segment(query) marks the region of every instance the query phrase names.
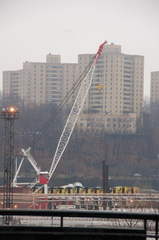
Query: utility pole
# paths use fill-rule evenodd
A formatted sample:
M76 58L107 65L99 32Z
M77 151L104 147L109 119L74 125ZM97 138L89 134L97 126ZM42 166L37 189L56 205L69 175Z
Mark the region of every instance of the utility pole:
M5 120L5 131L4 150L4 181L3 200L3 208L13 208L13 183L12 185L13 178L13 174L14 158L13 154L14 148L14 121L19 118L19 112L17 108L13 107L8 107L10 108L3 108L1 114L1 118ZM5 216L4 222L5 224L9 224L10 219L9 216Z

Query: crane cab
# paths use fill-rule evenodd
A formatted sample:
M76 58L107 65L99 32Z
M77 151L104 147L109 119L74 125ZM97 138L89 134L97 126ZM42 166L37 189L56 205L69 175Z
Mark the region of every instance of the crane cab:
M40 172L39 177L39 183L42 184L47 184L49 180L49 175L48 171L42 171L44 172Z

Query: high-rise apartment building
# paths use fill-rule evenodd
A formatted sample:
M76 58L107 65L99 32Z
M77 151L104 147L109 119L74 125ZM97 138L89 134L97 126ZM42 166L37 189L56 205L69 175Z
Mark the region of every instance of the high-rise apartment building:
M126 131L135 131L136 118L140 116L142 110L143 104L143 93L144 71L144 57L136 55L130 55L121 53L121 46L112 44L105 46L97 64L94 74L93 81L84 106L84 110L85 114L82 114L80 118L80 123L78 120L79 127L85 129L92 128L92 126L100 126L101 128L108 129L112 132L113 131L121 131L125 128ZM78 56L78 60L79 72L83 71L93 57L93 55L89 54L82 54ZM91 112L94 115L90 115Z
M83 110L78 120L78 127L81 129L92 127L95 123L101 128L122 128L128 125L130 130L134 129L136 118L139 117L143 106L143 89L144 67L144 57L142 56L125 54L121 52L121 46L112 44L105 46L96 66L91 87L83 107ZM14 71L7 71L3 72L3 95L9 94L18 95L23 99L25 104L40 104L49 102L54 104L59 105L61 101L67 94L78 78L87 67L94 56L94 54L78 54L78 63L61 63L60 55L56 55L48 54L45 63L33 62L24 62L22 70ZM73 93L66 106L68 106L75 100L76 92Z
M104 47L102 55L100 57L96 67L91 88L90 89L85 105L85 109L89 112L94 112L118 114L127 113L136 113L139 117L143 104L143 88L144 66L144 57L135 55L129 55L121 53L121 46L111 44ZM78 56L78 64L81 73L85 68L89 62L93 55L87 54L83 54ZM102 85L102 89L99 90L98 85Z
M153 71L155 72L151 72L151 77L150 92L150 97L151 105L155 104L159 102L159 71Z
M46 57L46 62L27 62L23 63L23 69L16 71L3 71L3 96L12 94L14 97L19 96L23 99L25 104L32 106L33 105L41 104L50 103L54 104L58 106L63 98L67 93L70 89L76 80L77 76L77 64L62 64L61 61L60 55L56 55L48 54ZM74 95L72 95L72 100L73 102ZM70 101L66 104L70 104L71 100Z

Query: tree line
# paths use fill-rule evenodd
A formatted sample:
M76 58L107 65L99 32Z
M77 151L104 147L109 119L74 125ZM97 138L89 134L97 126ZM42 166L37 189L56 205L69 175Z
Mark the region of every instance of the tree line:
M159 177L159 103L150 108L150 104L145 102L142 114L137 123L137 130L135 134L118 133L117 131L112 134L105 131L101 131L96 134L97 128L88 131L80 132L76 127L73 133L69 143L55 172L52 181L56 182L57 176L61 175L64 179L73 178L82 181L88 180L92 184L97 185L101 178L101 163L104 159L109 166L109 175L119 177L132 177L136 174L139 174L146 183L149 178L158 181ZM23 100L19 99L14 99L12 95L6 98L1 101L1 107L7 107L12 104L16 106L19 110L20 115L19 119L15 120L15 135L14 154L20 159L22 154L21 149L30 147L32 148L31 153L43 171L49 170L57 145L59 139L69 112L69 109L62 109L56 117L56 118L51 121L47 127L44 127L58 106L51 104L45 104L38 106L28 106L24 104ZM4 120L0 119L0 143L1 147L0 156L1 161L0 164L2 170L3 164L4 128ZM30 163L26 161L23 167L23 171L30 172L31 168Z

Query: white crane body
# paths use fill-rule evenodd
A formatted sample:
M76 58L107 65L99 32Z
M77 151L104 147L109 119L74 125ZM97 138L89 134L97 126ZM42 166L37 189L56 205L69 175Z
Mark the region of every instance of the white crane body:
M24 160L24 157L22 158L17 170L13 179L13 187L17 187L17 180L19 172L21 168L22 164Z
M30 152L31 148L29 146L29 148L25 150L26 149L22 149L23 155L27 157L27 158L35 170L37 174L38 176L39 174L41 169L40 168L33 157L32 156Z
M90 67L88 71L82 81L76 98L69 115L63 130L57 146L53 160L50 169L48 178L48 182L50 180L66 148L71 136L80 113L86 98L86 97L91 85L96 64L102 51L104 46L107 42L106 40L104 43L100 45L98 50ZM23 155L27 157L31 164L34 168L38 176L40 173L40 169L30 152L31 148L30 147L26 150L22 149Z

